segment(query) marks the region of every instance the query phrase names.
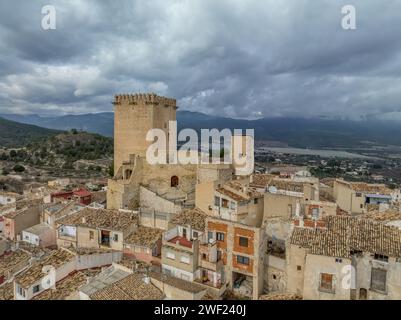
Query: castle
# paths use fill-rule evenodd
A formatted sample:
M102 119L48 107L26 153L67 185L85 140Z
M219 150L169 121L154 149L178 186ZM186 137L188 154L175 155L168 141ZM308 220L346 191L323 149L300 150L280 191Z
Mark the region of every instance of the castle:
M195 200L196 186L217 181L230 181L241 166L226 164L149 164L146 158L146 150L153 143L146 140L146 135L150 129L162 129L169 140L169 121L176 121L177 104L175 99L159 96L153 93L146 94L128 94L116 95L114 101L114 177L108 181L107 205L109 209L139 209L165 213L178 213L184 208L195 207ZM249 137L238 136L232 143L236 140L242 147ZM234 147L231 152L236 152ZM205 195L199 195L201 199Z

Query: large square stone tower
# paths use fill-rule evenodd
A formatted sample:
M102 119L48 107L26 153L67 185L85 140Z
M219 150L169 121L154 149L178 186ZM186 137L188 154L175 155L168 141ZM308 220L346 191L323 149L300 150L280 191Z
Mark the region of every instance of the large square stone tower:
M119 169L124 162L129 161L130 155L145 156L147 148L152 142L146 141L146 136L149 130L155 128L162 129L166 134L167 142L168 140L169 121L176 121L176 110L177 108L175 99L159 96L153 93L146 94L123 94L115 96L114 105L114 172L117 173Z

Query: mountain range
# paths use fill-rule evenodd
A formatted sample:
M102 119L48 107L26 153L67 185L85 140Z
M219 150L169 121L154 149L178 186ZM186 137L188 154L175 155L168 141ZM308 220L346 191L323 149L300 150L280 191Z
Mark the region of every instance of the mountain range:
M345 120L337 120L294 118L265 118L254 120L233 119L208 115L197 112L183 111L177 111L178 129L191 128L196 130L216 128L220 130L224 128L232 129L254 129L256 141L274 141L288 146L307 148L339 148L369 146L373 144L401 146L401 127L398 122L374 120L357 121ZM43 128L36 129L37 133L50 134L45 129L61 130L80 129L86 131L100 134L111 138L113 134L113 112L107 112L76 115L49 116L6 114L0 114L1 118L21 123L38 126ZM0 135L0 142L2 134L13 135L12 131L8 132L2 131Z

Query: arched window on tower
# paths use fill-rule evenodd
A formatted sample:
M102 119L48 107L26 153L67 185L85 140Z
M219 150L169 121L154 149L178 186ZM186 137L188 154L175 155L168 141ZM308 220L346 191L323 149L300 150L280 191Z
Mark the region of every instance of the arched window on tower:
M171 187L177 187L179 183L179 180L177 176L172 176L171 179Z
M125 178L126 180L130 179L132 172L132 170L128 169L126 170L125 171Z

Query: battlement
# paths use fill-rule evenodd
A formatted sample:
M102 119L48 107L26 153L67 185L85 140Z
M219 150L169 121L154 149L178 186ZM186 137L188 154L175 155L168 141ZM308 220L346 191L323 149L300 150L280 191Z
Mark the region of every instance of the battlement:
M123 94L115 95L113 103L115 105L126 104L135 105L141 102L142 103L148 104L157 105L161 104L162 105L174 107L176 108L176 99L169 98L161 96L156 95L155 93L148 93L144 94L141 93L137 94Z

